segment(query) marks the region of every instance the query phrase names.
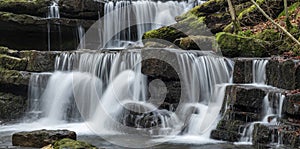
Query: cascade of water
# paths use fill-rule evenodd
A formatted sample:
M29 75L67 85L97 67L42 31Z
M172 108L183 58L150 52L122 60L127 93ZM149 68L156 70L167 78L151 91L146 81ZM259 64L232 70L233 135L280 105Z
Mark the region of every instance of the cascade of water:
M77 28L79 43L79 47L78 45L79 49L84 49L85 48L85 44L86 42L84 37L85 31L85 29L81 26L83 25L79 25Z
M268 60L262 59L260 60L253 60L253 70L252 68L253 76L253 83L261 84L265 84L266 78L266 66L268 62Z
M52 4L48 7L47 19L59 19L60 17L58 2L58 0L54 0L53 2L52 0ZM48 21L47 25L48 35L48 51L52 50L51 49L51 25L49 21ZM58 27L59 33L59 38L60 40L61 36L60 26Z
M41 117L42 111L41 106L41 102L39 102L39 100L41 97L45 89L49 78L52 74L53 73L32 73L31 76L29 83L28 92L28 112L25 120L29 121L36 120Z
M100 33L100 38L102 39L103 47L115 48L122 47L126 47L130 45L134 41L138 41L142 39L142 35L147 31L154 29L162 25L169 25L175 23L175 17L183 13L187 8L191 6L186 2L169 1L167 2L156 2L148 0L144 0L142 1L127 1L107 2L104 9L105 13L103 20L103 32ZM142 43L138 43L139 46ZM119 22L121 23L114 23Z

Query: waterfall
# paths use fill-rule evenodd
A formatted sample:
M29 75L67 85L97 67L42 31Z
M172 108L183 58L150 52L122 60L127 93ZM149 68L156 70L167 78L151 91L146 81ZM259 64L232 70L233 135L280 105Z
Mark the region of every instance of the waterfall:
M143 133L157 135L165 135L176 134L186 124L186 134L195 135L204 134L217 120L219 111L222 106L226 85L231 79L231 72L233 69L233 63L228 59L209 54L194 52L176 52L182 77L181 77L185 92L176 112L168 111L164 109L159 109L147 100L147 77L141 73L141 66L142 56L139 50L130 50L121 52L65 52L57 56L55 66L56 72L50 77L46 88L42 95L38 100L38 107L41 116L39 117L41 122L51 124L69 123L73 121L80 121L85 120L97 134L112 132L123 133L130 133L142 131ZM129 110L133 110L143 115L136 115L135 126L143 128L142 123L148 114L155 115L155 118L149 126L156 126L147 131L138 129L124 125L126 117L131 118L125 112ZM155 84L149 84L149 89L154 87L155 92ZM196 109L196 113L192 111L192 114L190 109ZM80 111L82 118L77 115ZM73 106L75 101L78 106ZM200 89L197 93L196 88ZM164 82L155 82L159 84ZM38 99L34 99L35 103Z
M260 59L258 60L253 60L253 66L252 70L253 74L253 83L261 84L265 84L266 82L265 83L266 79L266 66L268 62L269 61L264 59Z
M48 19L47 24L47 28L48 34L47 39L48 37L48 51L52 50L51 49L51 25L49 20L54 19L59 19L60 17L58 2L59 1L54 0L50 6L48 6L48 11L46 19ZM61 42L61 30L59 25L58 28L57 27L59 34L59 42ZM60 44L61 46L61 43Z
M158 2L147 0L143 0L141 1L124 1L108 2L105 4L104 13L105 14L103 20L104 24L102 24L103 28L100 37L102 39L103 47L110 48L115 48L126 47L132 45L134 41L140 41L144 32L155 29L159 27L172 24L176 22L175 17L181 14L187 10L192 6L186 2L169 1L165 2ZM139 42L136 45L140 45L143 43Z

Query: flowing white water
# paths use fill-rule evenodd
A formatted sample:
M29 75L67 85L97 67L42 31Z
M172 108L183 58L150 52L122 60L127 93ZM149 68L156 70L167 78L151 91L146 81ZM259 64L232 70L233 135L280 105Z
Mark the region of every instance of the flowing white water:
M79 49L85 49L86 46L85 45L86 41L84 37L85 31L85 29L81 26L83 25L79 25L77 28L79 43L79 47L78 45Z
M104 24L102 24L103 28L100 34L100 39L102 39L103 47L110 48L117 48L130 46L133 42L142 40L142 35L147 31L155 29L163 25L169 25L175 23L175 17L179 15L188 10L192 5L186 2L169 1L165 2L158 2L147 0L143 0L141 1L127 1L107 2L104 7L104 12L105 14L103 20ZM134 44L140 45L143 43L139 42Z
M53 2L52 0L52 4L48 7L47 19L59 19L60 17L58 2L59 1L54 0ZM52 50L51 49L51 25L49 21L48 21L47 25L48 35L48 51ZM58 27L59 33L59 38L61 37L60 28L61 27Z
M266 66L268 62L268 60L263 59L259 59L257 60L253 60L253 70L252 68L253 76L253 83L260 84L265 84L266 82Z

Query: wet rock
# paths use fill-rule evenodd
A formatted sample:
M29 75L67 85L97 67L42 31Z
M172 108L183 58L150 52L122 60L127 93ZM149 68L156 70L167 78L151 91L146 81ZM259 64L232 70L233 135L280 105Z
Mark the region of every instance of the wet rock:
M236 120L226 120L222 119L224 120L220 120L217 126L218 131L219 130L223 130L237 132L241 132L245 126L246 123L244 121Z
M26 71L37 72L50 72L54 71L55 57L60 53L53 51L55 52L42 51L38 51L32 50L30 51L22 51L20 52L20 56L28 61L28 64L26 68Z
M66 138L68 138L76 140L76 133L72 131L64 130L48 130L42 129L44 130L39 130L28 132L22 132L14 133L12 137L12 142L13 146L30 147L40 148L53 143L56 141Z
M276 137L275 135L277 132L277 130L269 126L269 127L265 125L261 124L257 123L259 124L254 124L254 128L252 136L253 140L252 140L254 144L266 144L273 143L272 140L272 133L274 137L273 139L276 140L278 139L278 134Z
M260 113L262 106L263 100L266 95L266 88L261 88L253 86L243 85L230 85L232 86L227 86L226 90L226 94L224 98L226 102L227 106L227 109L231 109L235 111L249 112Z
M78 149L76 148L80 149L78 148L90 149L94 149L98 148L92 145L82 141L78 141L67 138L63 138L65 139L62 139L58 141L55 142L53 146L53 149L71 148Z
M176 55L176 53L171 51L160 49L143 49L142 54L143 61L142 62L142 73L151 77L155 78L159 78L165 80L179 80L179 77L178 72L180 72Z
M77 49L78 42L77 29L78 24L81 24L86 30L96 21L87 20L69 19L65 18L55 19L47 19L30 15L9 13L10 12L0 12L0 32L1 36L6 37L0 39L0 45L8 47L13 49L24 50L30 50L34 49L39 50L48 50L48 44L51 44L51 50L72 50ZM52 42L48 43L48 36L49 34ZM50 31L48 35L48 26Z
M61 0L60 2L59 0L60 15L63 17L72 18L89 19L98 20L100 16L101 17L102 17L104 12L104 3L99 2L92 0Z
M16 57L8 56L9 55L0 54L0 67L7 69L14 70L24 71L25 70L27 65L27 61L25 59L21 59Z
M284 117L288 119L289 118L297 120L300 120L300 93L296 94L290 94L286 95L286 99L284 100L283 105L282 111L284 115Z
M213 139L226 141L235 142L239 141L240 137L242 136L236 132L231 131L217 130L212 130L210 137L211 138Z
M0 11L11 12L17 14L25 14L32 15L36 16L45 17L48 12L48 6L50 6L51 2L51 0L34 0L30 1L24 0L1 0L0 3Z
M275 58L274 58L270 60L266 67L266 70L267 84L280 88L291 90L298 89L300 89L300 64L299 60L287 60Z
M247 58L236 58L235 60L234 58L235 65L233 73L233 82L236 83L252 83L253 81L253 72L252 74L253 59Z
M22 96L9 93L0 92L0 121L5 122L16 120L20 118L25 113L27 105L27 97Z
M0 67L0 92L3 92L12 93L16 95L20 95L24 97L27 97L28 87L30 77L30 73L21 71L11 70L1 69Z
M299 129L296 131L281 131L281 135L282 143L289 146L289 147L294 148L298 148L300 145L300 136Z

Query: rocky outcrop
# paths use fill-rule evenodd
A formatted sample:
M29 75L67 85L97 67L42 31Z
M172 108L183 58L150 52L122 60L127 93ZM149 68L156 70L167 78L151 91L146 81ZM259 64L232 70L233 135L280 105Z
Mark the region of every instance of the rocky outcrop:
M14 133L12 137L12 142L13 146L30 147L41 148L47 145L54 143L59 140L66 138L68 138L76 140L76 133L72 131L64 130L35 130L37 131L26 132L22 132Z
M298 60L288 59L278 58L274 58L270 60L266 67L267 84L280 88L286 89L289 90L300 89L300 61Z

